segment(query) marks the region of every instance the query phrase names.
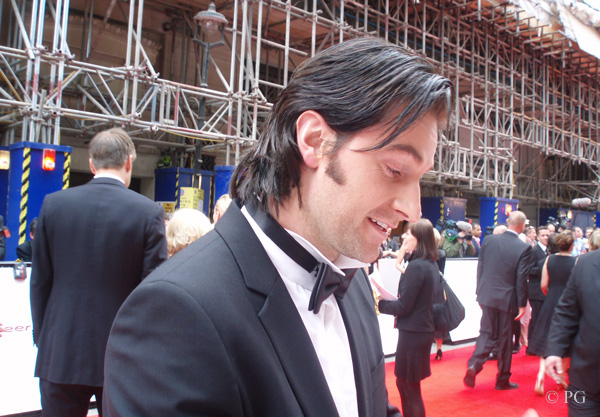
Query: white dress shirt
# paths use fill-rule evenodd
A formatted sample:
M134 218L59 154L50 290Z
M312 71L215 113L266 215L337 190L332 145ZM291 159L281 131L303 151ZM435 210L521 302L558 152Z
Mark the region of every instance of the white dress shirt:
M315 276L296 263L269 238L262 230L247 211L245 206L241 211L245 216L281 277L294 303L310 337L321 366L340 417L358 417L357 395L351 353L347 334L340 309L334 296L329 297L324 301L318 314L308 310L312 289L316 280ZM369 265L341 255L332 263L327 259L309 242L297 234L286 229L295 240L320 262L325 262L331 266L334 271L343 275L341 269L354 268L361 268Z
M544 253L547 253L547 246L542 244L541 242L537 241L537 243Z

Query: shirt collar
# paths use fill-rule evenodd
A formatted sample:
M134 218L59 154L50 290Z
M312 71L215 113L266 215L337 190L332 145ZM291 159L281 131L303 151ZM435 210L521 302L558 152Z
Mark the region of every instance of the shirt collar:
M334 262L329 261L318 249L307 240L298 234L290 230L285 229L291 236L320 262L327 263L338 273L342 273L342 269L347 269L368 267L369 264L353 259L341 254L338 257Z
M545 252L547 248L547 246L542 244L539 240L538 242L537 242L540 248Z
M94 179L99 178L109 178L114 179L119 181L125 185L125 183L123 179L116 175L111 174L107 173L99 173L94 176Z

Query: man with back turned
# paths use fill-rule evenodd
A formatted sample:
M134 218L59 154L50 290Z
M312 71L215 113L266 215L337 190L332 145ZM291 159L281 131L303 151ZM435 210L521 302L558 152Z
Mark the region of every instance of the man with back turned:
M526 223L526 215L520 211L512 211L507 222L508 229L503 234L487 235L481 247L477 269L477 299L482 309L482 314L479 337L477 339L475 350L468 362L468 367L464 380L465 385L472 388L475 386L475 377L481 370L495 345L498 349L497 364L498 368L495 389L500 390L516 389L519 385L510 381L511 372L513 323L518 322L525 312L527 301L527 281L530 270L531 245L520 240L518 236L524 230Z
M420 211L419 178L431 168L439 133L446 123L451 93L451 82L435 73L427 61L376 38L361 38L333 46L300 65L276 101L258 142L244 157L232 175L231 194L234 200L213 231L172 257L131 294L115 320L107 348L105 410L109 416L162 416L371 417L400 416L397 408L388 406L383 355L373 297L363 267L378 258L380 242L403 220L417 221Z
M100 415L102 408L104 354L111 325L119 307L140 281L165 259L167 254L162 208L145 197L128 189L136 152L132 141L124 130L115 128L97 134L89 144L90 168L95 177L87 184L47 195L43 204L33 245L33 265L31 281L31 300L34 340L38 347L35 375L40 378L41 403L44 417L69 417L86 416L91 396L96 395Z

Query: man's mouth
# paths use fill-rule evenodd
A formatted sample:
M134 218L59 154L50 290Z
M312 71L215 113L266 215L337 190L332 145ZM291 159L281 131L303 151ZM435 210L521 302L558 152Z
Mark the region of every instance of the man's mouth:
M375 224L385 233L387 233L390 228L391 230L391 227L385 223L382 222L378 220L372 219L374 218L369 218L370 221Z

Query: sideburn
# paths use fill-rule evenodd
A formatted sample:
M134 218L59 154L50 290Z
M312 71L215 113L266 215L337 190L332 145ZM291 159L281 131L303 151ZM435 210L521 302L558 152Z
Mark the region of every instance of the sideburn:
M331 156L331 157L327 165L325 173L337 184L341 186L346 183L346 178L342 171L337 152Z

